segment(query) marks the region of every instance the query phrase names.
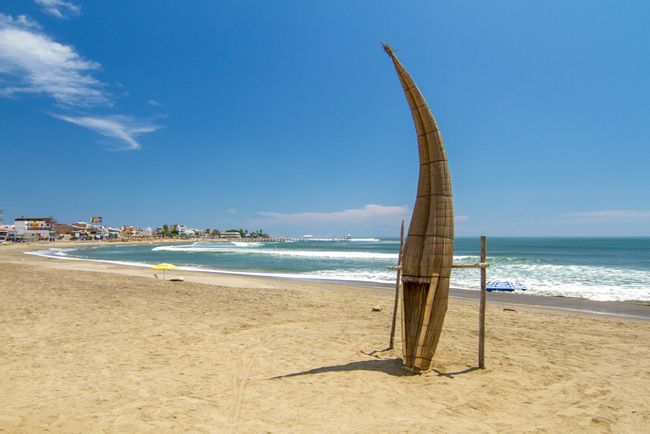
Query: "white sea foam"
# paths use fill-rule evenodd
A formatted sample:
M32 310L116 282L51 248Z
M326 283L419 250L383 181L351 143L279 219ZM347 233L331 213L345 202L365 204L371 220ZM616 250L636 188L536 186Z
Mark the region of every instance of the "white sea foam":
M255 247L259 246L263 244L263 242L237 242L233 241L231 243L238 247Z
M151 251L163 251L197 253L224 253L250 255L254 254L264 256L292 257L297 258L311 258L315 259L319 258L338 259L384 259L397 261L397 254L393 253L335 250L330 251L324 250L295 250L264 248L258 248L261 246L271 247L264 242L256 243L252 242L239 242L237 243L230 243L223 245L203 245L199 244L187 245L168 245L155 247Z
M156 252L166 251L173 252L205 253L208 252L222 252L230 250L235 250L232 244L228 243L224 245L212 244L200 243L202 244L182 245L164 245L155 247L150 250ZM243 244L249 244L247 243L240 243Z
M467 263L478 262L480 258L477 256L473 256L469 255L467 256L454 256L454 262L457 263Z
M252 253L263 255L278 256L299 258L324 259L324 258L331 259L392 259L397 260L397 254L390 253L366 252L334 251L301 251L279 250L275 251L267 250L254 250Z
M182 266L177 269L183 271L193 271L220 274L228 274L245 276L266 277L286 279L317 280L360 282L375 283L384 286L389 286L395 283L395 275L394 271L380 272L370 272L367 270L325 270L299 273L295 272L283 272L265 271L263 272L211 269L195 266ZM101 261L105 263L110 261ZM149 267L152 265L145 265Z
M77 249L67 249L53 248L49 248L51 249L28 252L24 252L27 254L37 256L46 257L50 257L65 256L66 252L75 250Z
M68 255L71 252L80 249L71 248L69 249L52 249L29 252L25 252L25 254L44 257L49 257L77 261L82 261L102 263L107 263L126 266L147 267L152 267L152 264L134 261L120 261L114 260L94 259L73 257Z
M650 281L650 271L624 269L596 266L574 265L534 264L513 261L499 261L487 270L489 278L498 278L518 280L527 287L526 294L550 296L560 296L582 298L600 301L627 301L631 300L650 301L650 295L646 282ZM479 274L474 270L457 269L453 271L451 283L453 287L476 289L480 288Z
M365 282L382 283L395 283L395 271L381 271L359 270L323 270L321 271L317 271L305 273L301 275L304 278L324 280L351 281Z

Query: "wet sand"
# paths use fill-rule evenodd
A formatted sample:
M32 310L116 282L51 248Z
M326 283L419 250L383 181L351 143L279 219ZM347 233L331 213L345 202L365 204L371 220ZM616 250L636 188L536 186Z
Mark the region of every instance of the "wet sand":
M512 297L487 304L486 370L477 370L477 302L453 297L432 371L414 376L401 369L399 329L394 350L387 350L392 312L393 291L362 287L201 273L173 272L186 278L183 283L153 278L153 270L81 261L65 261L22 254L33 246L0 247L0 324L0 429L9 432L178 432L519 432L523 431L578 432L650 432L650 322L645 319L516 305ZM372 312L377 304L385 306L381 312Z
M564 310L580 313L617 316L640 319L650 320L650 303L646 302L611 302L598 301L565 297L547 297L522 294L514 294L505 292L492 292L487 294L488 303L499 304L505 307L522 306ZM452 289L450 293L450 297L478 301L480 293L477 291L458 289Z

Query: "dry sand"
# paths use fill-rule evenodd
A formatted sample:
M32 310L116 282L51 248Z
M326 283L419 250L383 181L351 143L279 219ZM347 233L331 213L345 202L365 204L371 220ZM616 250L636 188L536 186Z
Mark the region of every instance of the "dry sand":
M393 292L348 286L184 272L185 282L154 280L152 270L78 261L48 259L22 254L29 246L0 247L0 432L334 432L650 432L650 321L520 307L505 312L500 304L487 305L486 370L477 370L477 303L452 299L432 372L412 376L401 369L399 329L395 350L387 351L390 328ZM381 312L371 311L378 304L385 306Z

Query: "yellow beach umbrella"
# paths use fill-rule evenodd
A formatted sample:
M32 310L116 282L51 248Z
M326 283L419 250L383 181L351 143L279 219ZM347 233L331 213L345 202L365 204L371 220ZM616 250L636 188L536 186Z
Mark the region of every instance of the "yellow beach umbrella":
M169 269L177 269L178 267L172 264L168 263L162 263L153 267L154 270L163 270L163 280L165 277L165 271Z

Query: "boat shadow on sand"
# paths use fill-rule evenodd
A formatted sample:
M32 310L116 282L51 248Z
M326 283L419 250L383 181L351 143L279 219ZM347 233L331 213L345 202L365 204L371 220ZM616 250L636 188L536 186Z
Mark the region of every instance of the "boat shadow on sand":
M368 371L382 372L386 374L398 377L420 375L414 374L404 369L401 358L384 359L376 358L371 360L360 361L337 365L315 368L310 370L272 377L269 379L276 379L333 372ZM434 368L427 372L430 374L435 373L436 375L452 379L457 375L464 374L479 370L478 366L455 372L443 372ZM376 357L375 354L389 350L382 350L369 353L362 352L363 354Z

